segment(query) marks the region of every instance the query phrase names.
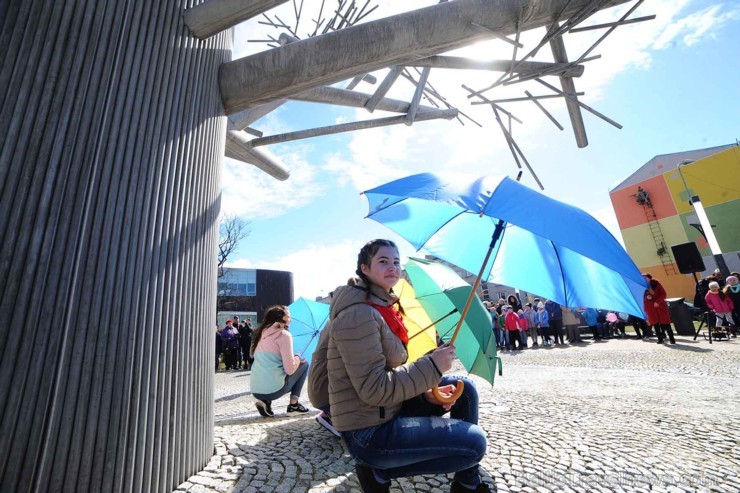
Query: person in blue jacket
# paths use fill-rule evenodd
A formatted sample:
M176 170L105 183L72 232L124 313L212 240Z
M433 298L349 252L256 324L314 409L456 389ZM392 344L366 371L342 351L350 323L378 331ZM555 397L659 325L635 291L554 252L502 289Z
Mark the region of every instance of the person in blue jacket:
M597 323L598 313L596 309L592 308L585 308L582 313L584 319L586 324L593 335L593 340L600 340L601 338L598 332L597 327Z
M547 312L549 319L550 328L555 340L555 344L558 344L558 339L561 345L564 344L563 329L563 318L561 306L556 301L548 300L545 304L545 309Z
M537 305L537 311L535 315L535 322L538 329L543 342L543 346L549 346L551 342L549 334L549 317L544 304L540 301Z

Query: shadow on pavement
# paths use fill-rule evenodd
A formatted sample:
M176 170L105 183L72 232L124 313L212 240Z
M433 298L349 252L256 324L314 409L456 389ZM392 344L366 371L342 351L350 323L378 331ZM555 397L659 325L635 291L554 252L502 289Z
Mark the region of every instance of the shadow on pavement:
M241 397L247 396L253 394L249 391L240 393L234 394L232 394L215 399L216 403L220 402L233 400L238 398Z

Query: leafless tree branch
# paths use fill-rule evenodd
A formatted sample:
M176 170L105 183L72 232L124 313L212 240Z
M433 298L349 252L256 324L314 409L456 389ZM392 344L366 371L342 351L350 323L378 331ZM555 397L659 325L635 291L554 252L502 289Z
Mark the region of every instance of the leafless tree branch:
M236 216L227 215L223 217L219 226L218 261L218 277L222 277L225 273L223 266L233 252L237 247L240 241L249 236L250 232L248 228L249 223Z

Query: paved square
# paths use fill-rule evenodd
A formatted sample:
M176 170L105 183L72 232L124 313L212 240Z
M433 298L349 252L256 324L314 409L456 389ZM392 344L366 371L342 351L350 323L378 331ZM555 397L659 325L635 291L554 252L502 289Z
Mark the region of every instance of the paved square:
M713 343L679 336L674 347L630 338L503 353L503 374L492 387L478 378L481 401L481 424L489 436L489 449L481 465L487 482L495 484L499 492L641 492L740 491L740 397L740 339ZM249 372L217 373L215 393L215 454L208 466L177 489L192 492L234 491L239 492L337 492L360 491L354 473L354 466L341 441L315 423L316 411L297 417L286 416L287 397L272 403L277 417L265 420L256 413L249 391ZM394 481L392 492L449 492L447 476L421 476Z

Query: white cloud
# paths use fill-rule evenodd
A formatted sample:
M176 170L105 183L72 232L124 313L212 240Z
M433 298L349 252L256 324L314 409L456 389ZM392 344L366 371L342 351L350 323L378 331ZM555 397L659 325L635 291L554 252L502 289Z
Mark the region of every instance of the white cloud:
M357 261L358 245L357 240L346 240L326 245L306 245L299 250L267 262L260 262L258 266L248 259L236 260L228 265L230 267L288 271L293 273L294 289L295 298L303 297L313 299L318 296L326 296L338 286L345 284L348 278L354 275L354 267Z
M291 177L285 181L278 181L252 165L226 158L222 180L222 213L239 216L247 220L268 218L280 215L291 209L303 206L311 202L314 198L323 194L326 187L318 178L317 168L303 160L301 151L297 149L294 153L283 154L279 156L291 170Z
M666 25L651 47L656 50L666 49L680 42L689 47L696 45L706 37L714 38L714 33L721 29L724 25L734 20L740 19L740 9L736 7L732 10L727 10L723 4L715 4Z

